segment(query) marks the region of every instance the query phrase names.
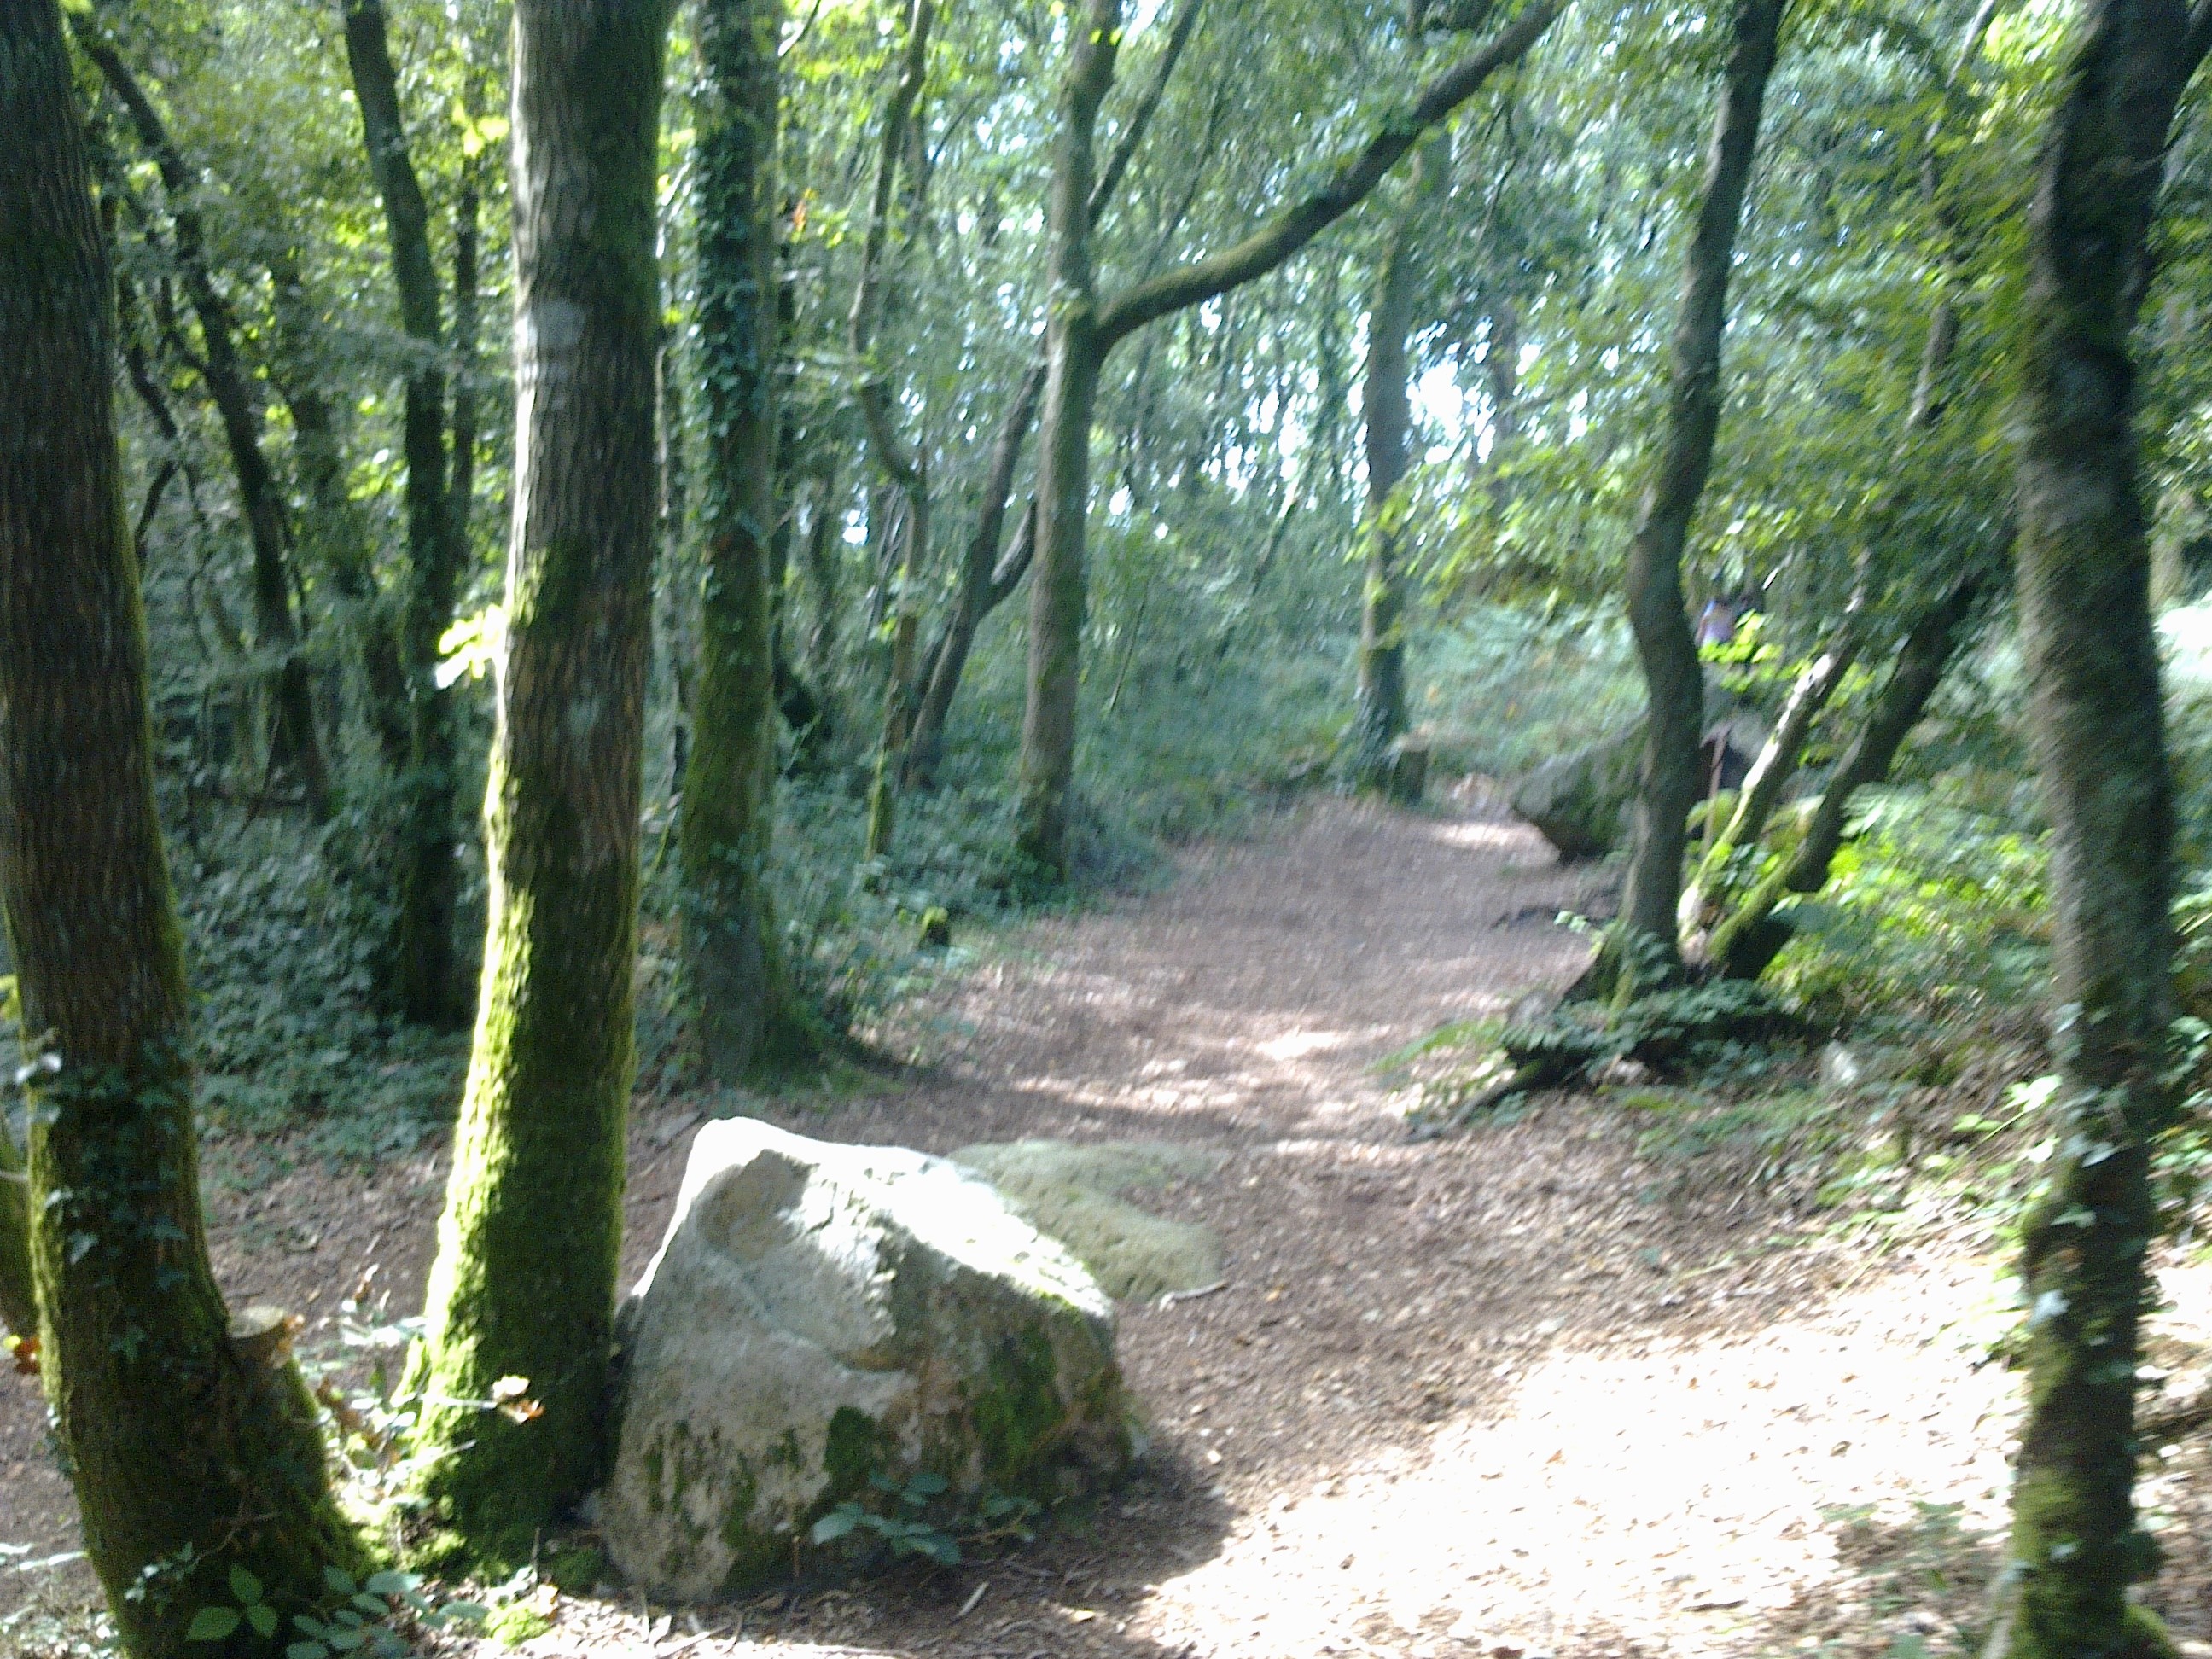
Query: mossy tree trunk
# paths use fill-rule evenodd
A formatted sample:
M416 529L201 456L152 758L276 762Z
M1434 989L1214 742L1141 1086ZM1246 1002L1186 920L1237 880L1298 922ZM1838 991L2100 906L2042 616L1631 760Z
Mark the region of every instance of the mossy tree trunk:
M804 1046L805 1031L783 976L767 873L776 755L771 542L777 520L776 46L781 17L781 0L698 0L693 25L702 71L694 98L698 210L696 359L706 431L697 506L703 558L692 735L683 784L679 836L684 883L682 940L696 1032L708 1070L722 1082L737 1082L758 1060L782 1058Z
M2151 270L2147 248L2175 105L2203 47L2179 0L2091 0L2068 52L2029 216L2029 278L2017 344L2021 380L2015 568L2034 744L2051 821L2057 1149L2023 1236L2030 1397L2015 1470L2006 1598L1991 1652L2023 1659L2172 1651L2153 1619L2127 1603L2127 1586L2152 1571L2155 1546L2136 1524L2133 1495L2138 1324L2150 1287L2144 1261L2154 1224L2150 1143L2175 1120L2169 1070L2172 799L2135 421L2136 391L2130 337Z
M1423 231L1449 185L1449 137L1439 134L1423 144L1417 174L1393 228L1369 319L1364 407L1368 497L1362 531L1366 556L1355 722L1354 776L1364 791L1390 791L1397 787L1391 747L1407 729L1404 627L1405 584L1401 559L1401 486L1408 471L1411 424L1408 338L1414 325L1421 278Z
M86 1553L101 1580L127 1651L139 1659L184 1655L185 1627L202 1607L237 1604L227 1582L234 1566L252 1572L280 1614L322 1607L325 1565L358 1567L362 1547L332 1502L315 1413L283 1339L238 1343L210 1266L199 1206L182 943L155 811L143 617L124 502L111 387L116 337L106 246L92 201L57 0L9 0L0 7L0 890L18 968L23 1030L35 1035L28 1194L46 1387L58 1446L79 1499ZM241 1622L222 1640L190 1644L199 1654L274 1652L282 1647Z
M441 289L430 246L428 210L409 152L382 0L349 0L343 17L348 55L368 162L382 202L403 326L413 349L405 384L402 443L407 467L408 579L400 629L409 745L400 786L401 818L398 930L393 955L392 993L404 1018L437 1026L453 1021L456 1006L453 932L460 878L455 856L457 760L451 694L436 682L440 641L452 623L456 589L465 554L465 525L448 483L445 336Z
M30 1264L27 1179L21 1152L4 1125L0 1125L0 1325L19 1336L34 1338L37 1334L37 1309Z
M658 119L669 7L659 0L520 0L514 11L513 149L516 288L517 460L498 703L486 802L490 911L474 1045L428 1295L427 1330L409 1376L425 1402L418 1446L443 1454L422 1478L442 1516L482 1555L526 1554L535 1532L590 1486L599 1463L622 1220L625 1120L635 1064L633 1017L642 735L655 514L653 397L659 301L654 249ZM523 1424L483 1408L496 1383L521 1376L541 1414Z
M1699 788L1698 749L1705 708L1702 669L1686 609L1680 567L1689 531L1710 471L1723 404L1722 355L1733 254L1755 158L1766 87L1773 68L1786 0L1737 0L1731 12L1729 56L1686 259L1681 299L1670 347L1664 429L1629 547L1626 588L1628 612L1649 698L1646 744L1632 814L1632 850L1613 951L1625 994L1642 972L1670 972L1679 963L1676 932L1688 817Z

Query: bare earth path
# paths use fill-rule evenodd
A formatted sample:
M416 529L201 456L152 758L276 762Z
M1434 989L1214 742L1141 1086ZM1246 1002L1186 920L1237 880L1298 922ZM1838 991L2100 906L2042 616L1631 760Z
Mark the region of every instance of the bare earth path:
M794 1654L1200 1656L1613 1655L1943 1650L1972 1571L1930 1581L1916 1552L1954 1527L1990 1528L2001 1513L2012 1378L1977 1361L2000 1323L1988 1264L1935 1245L1875 1260L1819 1242L1759 1190L1638 1158L1635 1125L1607 1104L1558 1103L1459 1140L1412 1144L1376 1061L1449 1020L1495 1012L1572 976L1585 947L1549 919L1591 900L1588 877L1558 868L1534 835L1479 806L1418 816L1320 801L1245 843L1196 851L1161 892L986 941L976 961L905 1012L894 1036L921 1064L883 1094L774 1115L808 1133L933 1149L1029 1136L1188 1140L1229 1154L1220 1175L1143 1200L1218 1230L1229 1250L1226 1288L1170 1307L1124 1306L1121 1352L1153 1437L1147 1471L1127 1493L1015 1556L871 1588L766 1598L741 1609L676 1610L539 1592L556 1624L529 1653ZM234 1291L325 1317L366 1265L417 1299L441 1171L428 1159L340 1192L313 1170L218 1199L217 1253ZM70 1547L65 1494L38 1449L40 1411L27 1382L0 1394L0 1537L40 1558ZM632 1263L657 1243L700 1102L642 1102L633 1155ZM2191 1462L2154 1492L2179 1561L2154 1594L2191 1650L2211 1654ZM2169 1275L2181 1334L2200 1340L2212 1293L2199 1273ZM0 1570L0 1609L34 1581Z

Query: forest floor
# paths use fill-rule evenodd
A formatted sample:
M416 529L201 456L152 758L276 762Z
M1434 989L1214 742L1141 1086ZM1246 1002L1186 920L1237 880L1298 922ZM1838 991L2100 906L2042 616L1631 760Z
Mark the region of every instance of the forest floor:
M1653 1148L1620 1100L1557 1098L1457 1139L1410 1140L1404 1081L1377 1064L1439 1027L1565 985L1588 948L1551 918L1604 903L1595 872L1568 869L1479 793L1423 814L1315 800L1244 841L1192 850L1157 891L966 941L974 953L904 1011L890 1038L914 1063L857 1094L770 1103L769 1115L811 1134L935 1149L1033 1136L1190 1142L1227 1155L1219 1174L1141 1197L1149 1208L1218 1229L1228 1248L1226 1287L1197 1299L1121 1309L1121 1358L1152 1437L1146 1469L1126 1491L1013 1554L880 1582L775 1594L738 1607L663 1608L628 1595L537 1596L553 1624L525 1654L974 1656L1181 1659L1832 1653L1905 1658L1959 1650L1995 1556L2018 1380L1987 1355L2004 1324L2002 1275L1972 1230L1929 1224L1875 1246L1732 1158ZM230 1140L216 1145L209 1188L217 1263L236 1302L277 1302L308 1316L308 1348L371 1266L401 1307L419 1297L443 1171L435 1156L349 1176ZM40 1564L74 1547L66 1491L48 1462L34 1380L0 1392L0 1650L37 1650L21 1609L87 1595L81 1566ZM2195 1442L2184 1443L2147 1490L2170 1560L2151 1592L2189 1652L2212 1655L2212 1484ZM632 1153L631 1267L658 1243L702 1099L641 1101ZM2212 1328L2212 1273L2172 1266L2158 1356L2200 1363Z

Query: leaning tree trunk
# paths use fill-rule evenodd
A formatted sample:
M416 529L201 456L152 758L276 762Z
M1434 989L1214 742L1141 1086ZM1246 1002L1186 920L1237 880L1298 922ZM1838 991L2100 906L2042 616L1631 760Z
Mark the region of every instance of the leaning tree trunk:
M0 3L0 883L33 1064L28 1197L44 1373L53 1431L79 1498L84 1546L133 1659L184 1655L187 1627L203 1608L237 1607L232 1570L249 1572L283 1619L325 1605L325 1567L359 1568L362 1547L333 1502L314 1407L289 1356L289 1327L272 1318L234 1329L210 1270L199 1205L182 943L155 810L143 615L123 501L111 385L116 349L111 274L89 190L81 124L56 0ZM273 1653L283 1645L234 1619L198 1654Z
M804 1030L785 984L767 877L776 754L770 542L776 524L777 345L775 195L780 0L699 0L694 26L703 73L694 100L699 229L696 345L706 439L698 507L704 553L692 738L681 792L682 939L692 1016L705 1064L718 1080L735 1083L757 1061L803 1047Z
M492 899L475 1041L428 1297L427 1333L410 1368L410 1387L425 1402L418 1448L440 1454L422 1480L447 1521L488 1557L526 1557L538 1530L590 1486L599 1462L622 1220L625 1117L635 1064L633 1008L644 699L654 533L653 388L659 294L654 256L656 148L668 5L662 0L520 0L515 9L514 119L517 458L499 698L485 811ZM501 1379L520 1376L541 1411L526 1424L484 1408Z
M1670 352L1665 430L1628 551L1626 605L1650 700L1646 743L1632 819L1632 845L1614 948L1624 993L1648 969L1670 974L1679 962L1676 927L1688 817L1699 791L1698 744L1704 710L1703 674L1685 606L1680 564L1691 524L1711 469L1722 403L1721 357L1731 262L1757 146L1764 100L1787 0L1738 0L1732 16L1730 48Z
M1761 975L1790 937L1790 927L1774 913L1786 895L1819 892L1846 836L1850 805L1858 791L1884 781L1906 737L1918 722L1957 651L1980 588L1980 577L1969 574L1916 617L1888 677L1869 708L1860 729L1827 778L1820 799L1797 845L1712 930L1704 946L1705 958L1725 977L1751 979Z
M447 483L445 343L440 285L429 241L428 211L409 153L382 0L349 0L344 21L349 59L370 169L382 199L403 325L413 349L404 392L403 444L407 466L409 574L400 633L408 713L408 757L401 784L398 926L391 987L401 1015L412 1023L436 1025L452 1021L455 1009L453 930L460 883L455 842L457 763L451 696L437 679L441 639L451 624L463 553L463 526Z
M2057 1145L2046 1189L2023 1230L2030 1398L2014 1473L2010 1571L1993 1652L2029 1659L2172 1651L2153 1617L2127 1602L2127 1586L2153 1571L2157 1552L2133 1512L2138 1322L2151 1288L2144 1261L2154 1224L2150 1145L2178 1116L2169 1073L2172 803L2135 423L2136 374L2128 340L2149 276L2148 240L2175 105L2202 47L2179 0L2092 0L2062 79L2029 217L2029 277L2018 347L2021 392L2015 564L2034 743L2051 826Z
M1391 747L1407 729L1403 620L1405 580L1401 567L1401 488L1408 470L1411 422L1408 344L1419 287L1422 232L1435 201L1449 184L1449 139L1431 137L1420 153L1418 176L1394 228L1375 300L1370 308L1364 412L1368 482L1364 537L1368 557L1359 647L1354 770L1359 788L1389 792L1398 787Z

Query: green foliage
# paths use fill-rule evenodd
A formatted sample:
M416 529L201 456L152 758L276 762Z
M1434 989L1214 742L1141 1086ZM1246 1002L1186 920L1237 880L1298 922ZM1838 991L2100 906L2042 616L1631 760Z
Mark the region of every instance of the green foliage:
M2045 885L2047 858L2042 842L2017 819L1953 804L1938 789L1908 787L1866 791L1854 807L1857 834L1838 853L1828 887L1819 897L1789 905L1780 913L1798 929L1797 937L1778 960L1769 976L1782 993L1851 1017L1904 1005L1934 1017L1965 1017L2027 1000L2044 980L2048 960Z
M376 1571L362 1581L334 1566L324 1569L329 1601L313 1613L295 1613L288 1623L294 1638L284 1646L285 1659L338 1659L338 1656L361 1654L377 1659L401 1659L415 1651L410 1636L448 1626L481 1624L486 1610L471 1601L435 1600L424 1594L419 1576L396 1571ZM233 1566L226 1581L233 1601L198 1607L186 1626L186 1643L213 1644L226 1642L244 1626L265 1642L276 1640L288 1625L278 1609L268 1602L261 1579L242 1566Z
M922 1559L940 1566L957 1565L963 1559L963 1543L970 1548L1011 1540L1029 1542L1033 1535L1030 1526L1042 1506L1027 1498L990 1492L966 1507L955 1503L944 1477L922 1470L902 1483L878 1473L869 1477L876 1498L873 1507L857 1500L841 1503L821 1516L810 1530L810 1540L818 1547L836 1546L854 1560Z

